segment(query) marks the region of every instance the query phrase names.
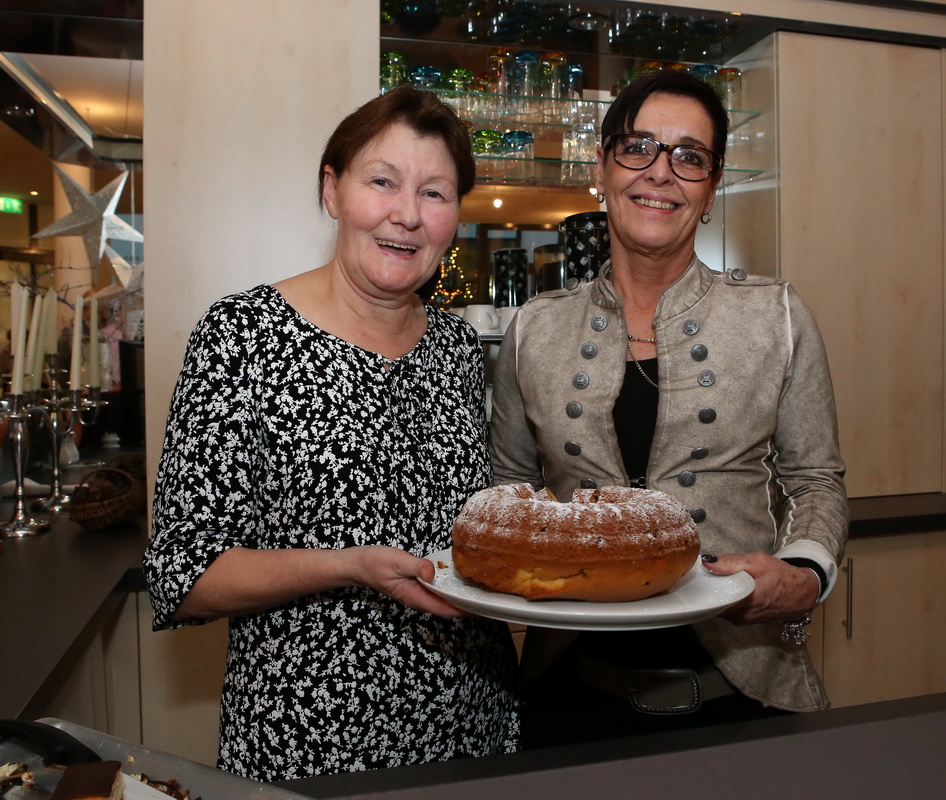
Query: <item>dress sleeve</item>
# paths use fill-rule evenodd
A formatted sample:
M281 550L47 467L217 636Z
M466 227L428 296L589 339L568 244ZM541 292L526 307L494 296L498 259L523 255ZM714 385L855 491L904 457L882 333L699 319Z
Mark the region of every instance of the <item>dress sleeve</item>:
M776 452L775 466L787 503L780 528L776 555L783 558L808 558L818 563L826 573L828 585L821 599L827 596L837 579L837 570L847 539L849 515L843 478L845 470L839 450L835 402L825 350L820 333L811 312L791 287L787 287L790 315L789 328L792 344L792 355L779 402L778 421L774 441Z
M172 621L171 617L198 578L221 553L236 546L253 547L260 514L255 487L260 484L262 431L252 389L252 339L259 334L252 316L237 303L219 303L210 309L194 330L189 341L182 370L173 394L155 489L153 509L152 538L145 555L144 567L154 612L154 629L171 628L186 624ZM208 620L189 620L191 624Z
M489 426L489 445L493 471L493 484L530 483L537 489L544 486L543 470L538 456L535 437L526 415L519 382L518 365L520 322L524 317L521 309L513 319L504 337L496 364L493 380L492 411Z

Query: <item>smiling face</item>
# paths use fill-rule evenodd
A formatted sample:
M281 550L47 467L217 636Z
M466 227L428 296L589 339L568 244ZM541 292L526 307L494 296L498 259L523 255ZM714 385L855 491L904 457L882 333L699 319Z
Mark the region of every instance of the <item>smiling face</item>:
M353 159L349 167L339 176L331 166L326 167L323 195L325 206L338 225L335 263L351 286L364 297L381 301L398 300L415 291L432 275L455 234L458 222L457 169L443 141L437 137L420 137L409 125L394 123L369 142Z
M712 210L719 173L699 182L685 181L674 175L670 168L669 153L661 153L650 167L640 170L630 170L616 163L610 150L605 153L599 149L597 173L598 189L606 194L613 257L616 263L626 262L639 255L675 264L688 263L692 255L696 229L701 216ZM666 94L652 94L642 105L629 131L672 145L692 143L711 150L713 139L712 120L698 101L689 97Z

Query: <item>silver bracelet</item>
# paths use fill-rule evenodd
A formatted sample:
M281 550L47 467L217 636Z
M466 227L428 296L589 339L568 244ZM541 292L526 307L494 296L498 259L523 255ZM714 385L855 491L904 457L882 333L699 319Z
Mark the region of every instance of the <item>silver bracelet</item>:
M811 620L809 616L796 621L791 621L783 623L781 635L781 640L786 643L791 641L798 646L804 645L811 635L805 628L810 624Z

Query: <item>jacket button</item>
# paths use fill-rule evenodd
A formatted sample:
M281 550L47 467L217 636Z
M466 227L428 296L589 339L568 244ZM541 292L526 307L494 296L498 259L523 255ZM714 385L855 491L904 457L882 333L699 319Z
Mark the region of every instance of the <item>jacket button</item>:
M569 441L565 444L564 448L566 453L573 456L578 456L581 452L581 447L578 443Z
M692 347L690 352L691 356L694 361L700 362L706 359L708 355L708 348L702 344L697 344Z
M594 479L586 478L580 480L580 488L589 489L598 489L598 483Z
M706 511L702 508L695 508L690 511L691 520L698 524L704 522L706 518Z
M733 280L740 281L744 281L748 276L744 269L736 268L731 271L731 276Z
M699 322L693 319L688 319L684 321L682 328L683 332L687 335L694 335L699 332L700 328Z
M701 423L708 424L715 421L717 417L717 412L711 408L704 408L699 411L698 418Z
M692 450L691 453L691 457L695 459L703 459L707 457L709 453L708 448L704 447L700 447Z
M699 385L706 387L712 386L715 382L716 378L714 372L711 370L702 370L698 376L698 381Z
M597 315L592 318L591 324L591 328L595 331L599 332L604 330L608 324L608 320L605 316Z
M685 470L678 475L678 483L684 487L692 487L696 482L696 473L689 470Z
M582 404L576 401L571 401L566 406L566 415L571 418L579 418L583 412Z
M569 290L575 289L578 285L580 281L576 278L570 278L565 282L564 289Z
M586 342L581 345L580 351L582 356L586 359L590 359L595 358L598 353L598 346L592 342Z
M588 387L590 383L590 378L585 372L579 372L574 375L572 381L573 387L577 389L584 389Z

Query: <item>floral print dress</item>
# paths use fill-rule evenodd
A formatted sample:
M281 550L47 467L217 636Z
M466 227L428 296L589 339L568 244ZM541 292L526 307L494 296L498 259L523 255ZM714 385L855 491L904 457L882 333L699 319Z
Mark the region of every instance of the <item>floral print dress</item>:
M157 630L201 621L174 622L173 613L197 579L220 553L230 548L338 548L385 544L421 556L449 547L452 522L469 494L490 484L483 409L482 352L475 333L463 320L427 305L428 331L411 352L393 362L324 332L297 314L273 287L264 285L214 303L193 333L172 402L155 495L152 540L144 560ZM238 774L267 781L507 752L518 747L518 715L513 692L515 653L506 625L477 617L449 620L412 610L371 589L349 586L305 597L269 611L232 618L221 712L219 767Z

